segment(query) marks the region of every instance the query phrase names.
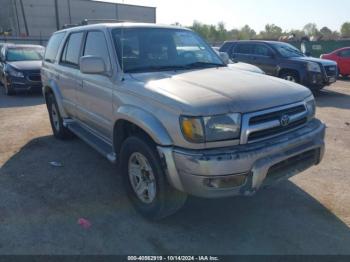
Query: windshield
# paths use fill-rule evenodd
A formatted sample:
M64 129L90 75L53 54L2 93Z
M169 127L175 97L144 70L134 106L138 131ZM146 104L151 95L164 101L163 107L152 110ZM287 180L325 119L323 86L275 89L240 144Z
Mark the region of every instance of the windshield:
M139 72L147 72L165 70L175 70L212 67L225 66L225 65L218 55L197 35L191 31L179 29L145 28L129 28L119 29L121 28L112 30L112 34L114 39L120 65L126 73Z
M286 58L297 57L301 57L305 56L302 52L293 46L289 44L283 43L272 43L273 46L281 56Z
M6 59L6 60L10 62L21 61L31 61L42 60L43 58L43 56L44 50L40 48L20 48L16 47L18 48L11 48L7 50Z

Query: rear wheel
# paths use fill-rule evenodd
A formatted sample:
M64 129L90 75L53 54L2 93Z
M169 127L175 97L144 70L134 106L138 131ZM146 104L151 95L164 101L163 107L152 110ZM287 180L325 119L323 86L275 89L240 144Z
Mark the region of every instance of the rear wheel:
M137 211L147 218L153 220L159 220L173 214L181 208L186 203L187 195L173 188L168 182L163 169L161 165L161 161L153 141L146 137L138 137L129 137L123 144L121 151L120 165L125 186L130 199Z
M51 126L55 137L59 139L68 139L73 137L74 136L63 124L63 120L58 109L58 106L55 97L52 93L48 93L50 94L47 94L47 106L49 114Z
M282 77L282 79L296 83L299 83L299 77L295 72L289 71L285 71L287 72L283 72L280 76L281 79Z

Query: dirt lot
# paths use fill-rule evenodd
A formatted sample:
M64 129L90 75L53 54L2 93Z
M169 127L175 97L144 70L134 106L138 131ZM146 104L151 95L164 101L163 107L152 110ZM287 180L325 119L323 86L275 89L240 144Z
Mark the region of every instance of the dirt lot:
M191 198L183 210L174 216L158 223L152 223L145 220L134 211L126 197L116 168L92 149L78 139L67 142L57 141L52 137L46 110L41 96L25 95L8 98L1 94L0 101L0 254L203 254L350 254L350 81L341 81L317 95L318 107L318 117L327 124L327 152L321 165L301 174L270 189L261 191L253 198L232 198L220 200L206 200ZM87 218L93 226L87 230L76 224L79 218ZM64 166L60 168L50 166L50 161L60 161Z

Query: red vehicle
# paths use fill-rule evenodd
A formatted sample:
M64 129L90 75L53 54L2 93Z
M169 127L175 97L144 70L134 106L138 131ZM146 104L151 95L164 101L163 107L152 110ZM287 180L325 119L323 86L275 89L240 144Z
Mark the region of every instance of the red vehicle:
M329 54L325 54L321 55L321 58L324 59L332 60L338 63L339 73L344 77L346 77L350 75L350 47L347 47L345 48L338 49Z

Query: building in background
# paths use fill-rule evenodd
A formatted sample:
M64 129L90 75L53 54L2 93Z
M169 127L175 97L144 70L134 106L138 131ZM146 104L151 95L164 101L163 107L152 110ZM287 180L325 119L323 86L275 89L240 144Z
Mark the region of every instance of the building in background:
M60 29L67 24L76 24L85 19L113 19L125 21L141 22L152 23L156 23L156 7L151 7L101 2L89 0L1 0L0 15L0 32L3 35L10 35L14 37L24 37L46 39L54 32Z

